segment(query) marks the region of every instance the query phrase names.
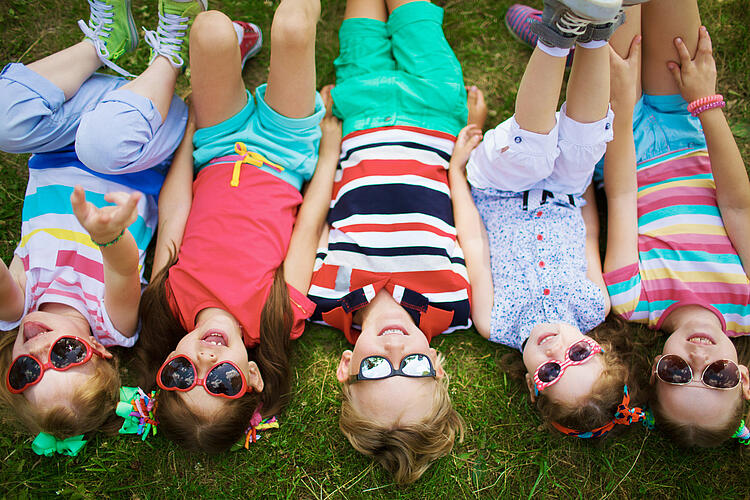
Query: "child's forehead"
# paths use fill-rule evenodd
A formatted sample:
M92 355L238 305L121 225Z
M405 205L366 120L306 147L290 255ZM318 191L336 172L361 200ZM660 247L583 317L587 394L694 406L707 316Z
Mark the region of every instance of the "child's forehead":
M350 385L351 403L359 412L385 425L398 423L403 424L421 422L427 414L431 413L435 403L438 381L430 377L419 378L399 377L391 377L386 379L363 381Z

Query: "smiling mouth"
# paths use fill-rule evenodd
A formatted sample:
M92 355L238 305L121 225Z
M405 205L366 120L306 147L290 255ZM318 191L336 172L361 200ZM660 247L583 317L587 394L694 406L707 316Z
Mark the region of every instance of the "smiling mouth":
M26 342L37 336L52 330L48 326L35 321L31 321L24 324L23 329L24 342Z
M537 344L538 346L541 345L546 342L550 339L558 335L556 334L558 333L546 333L539 336Z
M202 342L213 346L220 346L227 347L228 345L227 339L224 333L216 330L213 330L206 333L201 339Z
M711 337L706 334L698 333L691 336L687 338L687 341L694 344L705 345L715 345L715 341Z
M406 336L409 334L406 331L399 327L387 327L380 331L381 332L377 336L396 335Z

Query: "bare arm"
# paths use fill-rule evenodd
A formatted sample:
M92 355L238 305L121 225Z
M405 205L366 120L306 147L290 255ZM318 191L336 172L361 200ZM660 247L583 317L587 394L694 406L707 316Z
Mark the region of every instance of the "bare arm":
M10 270L4 262L0 261L0 292L0 320L10 322L18 320L23 315L25 300L25 290L21 287L20 282L13 271L21 264L18 258L14 255Z
M137 325L137 313L140 295L139 252L134 239L127 228L138 217L137 206L142 194L136 192L132 193L117 192L105 194L105 200L116 205L98 208L85 200L85 192L81 186L76 186L71 198L74 213L81 224L88 232L94 242L104 244L100 248L103 259L105 295L104 299L106 309L115 328L126 337L134 336Z
M477 125L469 125L462 130L458 137L450 163L448 177L458 241L463 251L472 292L471 310L473 323L478 332L485 338L490 338L491 313L494 302L494 292L490 264L490 249L486 229L474 203L466 177L465 167L471 152L479 143L482 137L481 130Z
M284 265L284 276L287 283L304 294L309 290L317 248L324 228L331 201L334 178L341 149L342 128L340 122L331 112L330 88L325 88L322 95L328 111L321 124L322 134L317 167L304 195L304 199L298 213Z
M599 249L599 231L600 229L599 218L593 185L590 185L582 196L586 201L586 205L581 209L586 231L585 253L587 264L586 277L601 289L605 304L605 316L610 312L610 298L602 274L602 270L601 259Z
M727 121L720 107L702 112L698 115L702 125L711 162L712 171L716 187L717 202L726 231L747 271L750 267L750 240L747 236L750 232L750 183L744 163ZM711 40L705 27L701 27L699 31L698 47L694 59L690 60L690 55L684 43L679 39L674 40L680 59L679 64L670 61L669 67L684 99L689 102L716 93L716 67L712 52Z
M152 278L169 263L170 254L179 250L184 234L185 225L189 214L192 202L193 160L193 149L192 140L196 128L194 114L191 107L188 121L183 139L175 154L172 164L160 192L158 209L159 217L156 248L151 273Z
M636 99L636 80L640 63L640 35L633 39L627 59L623 59L610 49L611 73L611 103L615 116L613 124L614 128L614 139L608 144L604 164L604 180L608 206L608 228L604 272L609 272L638 262L637 183L635 149L632 126L632 117Z

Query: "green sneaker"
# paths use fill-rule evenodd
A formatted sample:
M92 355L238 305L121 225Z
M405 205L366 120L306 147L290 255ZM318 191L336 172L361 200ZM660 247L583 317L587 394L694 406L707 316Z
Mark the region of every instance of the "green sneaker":
M149 64L160 55L168 59L175 68L183 68L189 60L189 48L188 39L190 29L196 16L207 9L207 0L159 0L159 22L156 31L144 30L144 39L151 48L151 56Z
M117 66L114 62L125 53L132 52L138 47L138 33L131 12L131 0L88 0L90 7L90 17L87 25L83 20L79 20L78 24L88 40L93 44L102 63L123 76L133 77L130 73Z

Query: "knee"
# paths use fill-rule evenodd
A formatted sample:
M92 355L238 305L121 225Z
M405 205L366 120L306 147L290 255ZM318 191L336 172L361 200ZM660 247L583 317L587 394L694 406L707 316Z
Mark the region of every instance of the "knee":
M271 47L283 46L292 48L297 47L306 47L315 42L316 32L316 27L320 13L320 0L286 0L280 4L274 15L271 30Z
M121 121L128 130L127 138L122 134L111 128L111 115L104 113L97 113L96 110L85 114L82 118L76 134L75 147L76 153L80 161L93 171L105 174L114 174L125 173L126 167L132 163L139 155L142 149L145 138L142 130L133 130L137 127L130 127L130 121L125 119Z
M232 24L231 19L222 12L213 10L200 13L196 18L191 29L190 36L190 51L193 52L197 50L217 52L229 49L230 50L238 46L237 35Z

